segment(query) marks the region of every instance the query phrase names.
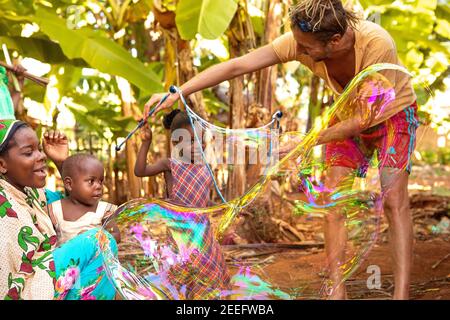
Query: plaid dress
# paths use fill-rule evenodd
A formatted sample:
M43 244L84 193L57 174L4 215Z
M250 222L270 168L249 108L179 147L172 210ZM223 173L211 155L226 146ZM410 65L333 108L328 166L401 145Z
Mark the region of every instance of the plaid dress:
M173 159L169 159L170 167L173 180L173 184L170 196L170 199L184 206L202 208L207 206L207 205L212 184L212 178L206 166L204 165L185 163L181 161Z
M220 298L220 292L229 289L230 278L221 248L214 236L209 219L206 215L187 213L184 218L189 222L189 228L181 230L171 228L169 234L170 242L178 248L188 248L191 252L187 262L173 266L169 272L169 280L178 287L186 289L186 299L215 299ZM187 164L170 158L170 166L173 178L173 185L170 199L185 206L201 208L207 206L212 179L205 165ZM201 243L191 240L200 238L197 233L201 233Z

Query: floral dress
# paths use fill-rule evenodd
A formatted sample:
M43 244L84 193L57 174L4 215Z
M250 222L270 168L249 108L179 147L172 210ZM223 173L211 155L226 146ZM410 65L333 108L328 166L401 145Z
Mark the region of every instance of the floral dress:
M26 188L23 193L4 180L0 178L0 298L9 300L24 299L113 299L116 291L103 268L103 258L97 242L98 229L92 229L71 240L60 247L55 248L57 241L56 234L50 219L45 210L47 206L43 190ZM117 247L113 238L108 234L113 252L117 253Z

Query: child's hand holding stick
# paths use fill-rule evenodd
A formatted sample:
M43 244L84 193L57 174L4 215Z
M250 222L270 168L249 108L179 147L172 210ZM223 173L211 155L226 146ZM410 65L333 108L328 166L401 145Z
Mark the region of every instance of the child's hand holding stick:
M152 140L152 132L149 126L148 122L146 122L144 126L141 129L141 137L142 141L151 142Z

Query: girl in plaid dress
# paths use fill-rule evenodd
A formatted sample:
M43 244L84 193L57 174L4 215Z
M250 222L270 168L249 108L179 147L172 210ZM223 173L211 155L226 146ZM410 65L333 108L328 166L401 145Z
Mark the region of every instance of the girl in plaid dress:
M196 161L201 159L197 145L188 115L180 110L175 110L165 116L163 122L165 128L171 131L172 143L176 157L161 159L153 164L147 164L147 155L152 139L152 133L147 123L142 130L142 144L138 154L134 170L137 177L148 177L163 173L166 181L168 201L186 207L200 208L207 207L212 185L212 178L206 166ZM186 298L191 299L212 299L220 297L220 291L229 289L230 278L227 271L225 260L218 242L214 237L210 222L206 215L189 215L188 221L192 227L189 232L193 234L202 230L202 242L196 245L196 249L191 253L187 264L174 266L169 272L169 277L173 283L186 289ZM169 239L175 245L176 239L187 238L180 236L180 230L170 229Z

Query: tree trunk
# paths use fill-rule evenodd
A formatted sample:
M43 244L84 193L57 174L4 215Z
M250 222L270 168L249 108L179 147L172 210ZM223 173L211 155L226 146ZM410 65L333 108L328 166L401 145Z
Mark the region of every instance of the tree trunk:
M127 179L128 183L127 188L127 198L131 199L140 197L140 183L138 178L134 174L134 165L136 161L137 150L136 137L137 136L133 136L126 144L126 163ZM122 114L127 117L135 117L133 110L133 101L132 90L130 85L127 80L119 77L116 77L120 93L121 93L122 109Z
M178 84L178 72L176 52L176 41L177 37L176 34L177 32L175 28L170 29L166 29L162 28L165 42L164 67L164 77L165 89L167 92L172 84ZM171 153L171 141L170 132L166 130L166 149L166 157L170 157Z
M276 106L275 95L276 83L278 72L278 66L274 66L263 69L257 74L257 82L255 90L258 104L262 107L262 111L266 111L262 120L265 124L268 122L275 111ZM280 35L280 31L282 19L282 4L280 0L275 0L271 1L268 1L266 10L265 32L261 46L270 43ZM265 203L271 215L275 214L272 194L271 181L268 186L264 191L258 203ZM262 165L258 165L253 169L250 165L248 170L252 170L256 173L249 175L256 177L249 181L249 185L256 183L261 174L263 169ZM264 227L266 230L270 230L270 223L265 222ZM264 123L258 123L258 126L262 125ZM264 114L263 112L257 112L260 114Z
M263 125L270 121L272 115L275 111L275 92L277 76L277 66L274 66L263 69L257 73L256 80L255 92L257 99L257 104L250 106L247 118L252 119L252 123L247 123L247 127L258 127ZM264 36L261 45L264 45L271 42L279 36L282 18L281 16L282 10L280 0L274 0L268 2L266 10L266 16L267 16ZM263 166L259 165L253 166L249 165L247 170L250 170L248 184L253 185L258 180ZM250 115L258 115L256 119ZM270 194L270 187L268 191Z
M277 76L277 66L273 66L264 69L259 72L257 86L256 88L257 100L262 106L268 110L271 116L275 110L273 110L275 102L275 92ZM281 0L272 0L274 1L269 1L265 29L264 39L263 44L271 43L276 38L280 35L280 30L282 18L281 15Z
M121 203L120 198L121 200L120 191L120 187L119 170L118 166L113 166L114 176L114 195L113 197L116 202L113 202L117 204ZM115 160L119 159L118 158L117 155L117 151L115 155Z
M245 128L245 111L243 90L244 86L244 77L240 76L230 81L230 88L229 92L230 100L230 118L229 122L231 128ZM229 175L227 195L228 193L228 199L232 199L239 196L243 195L245 191L246 185L245 165L234 165L232 171ZM228 35L230 58L234 58L240 56L241 54L243 35L238 33L236 30L241 30L239 18L239 9L231 23Z
M171 85L181 85L196 75L196 71L193 64L193 59L189 41L182 40L176 28L175 15L174 11L161 11L158 6L154 6L153 11L158 22L163 32L165 47L164 61L165 65L165 76L164 74L165 89L168 90ZM185 97L190 107L201 117L207 121L208 118L201 91L193 94L189 98ZM166 133L166 144L167 156L170 157L171 151L170 132ZM155 184L155 180L151 178L149 182L149 188ZM178 106L183 109L180 101Z
M193 60L192 53L189 41L182 40L177 32L177 46L178 52L177 61L179 68L179 83L182 84L186 82L195 76L198 73L193 64ZM189 96L190 106L199 116L206 120L208 119L208 117L205 106L202 92L197 92Z
M179 86L194 77L197 73L194 67L190 44L189 41L181 39L176 28L170 29L163 29L166 51L164 59L165 59L165 86L167 91L170 86L174 84ZM189 97L185 97L191 108L200 116L207 121L208 118L201 91L196 93L192 94Z
M112 166L113 161L111 156L111 152L108 152L107 162L105 175L105 179L104 183L106 187L108 190L108 201L112 203L117 204L117 200L116 195L114 191L113 170L113 164ZM112 143L108 143L108 150L112 150Z

